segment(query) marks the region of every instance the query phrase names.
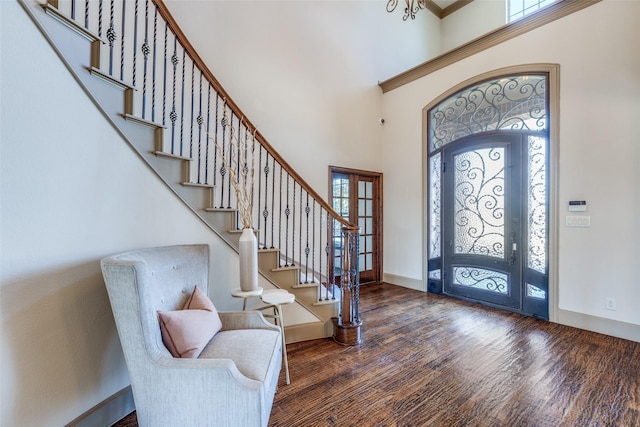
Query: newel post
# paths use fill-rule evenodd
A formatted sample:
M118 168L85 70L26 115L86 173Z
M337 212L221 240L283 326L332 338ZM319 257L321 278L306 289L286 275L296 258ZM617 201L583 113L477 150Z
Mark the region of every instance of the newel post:
M342 264L340 282L341 297L338 318L333 318L334 326L334 340L340 344L349 345L356 345L362 342L360 331L362 323L359 314L359 227L355 226L344 226L342 229L343 241L341 258Z

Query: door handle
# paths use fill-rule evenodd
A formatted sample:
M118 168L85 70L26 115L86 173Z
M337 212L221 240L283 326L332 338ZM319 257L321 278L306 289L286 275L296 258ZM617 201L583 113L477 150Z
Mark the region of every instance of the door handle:
M513 265L514 264L516 260L517 244L515 240L516 237L514 232L511 235L511 254L509 258L509 265Z

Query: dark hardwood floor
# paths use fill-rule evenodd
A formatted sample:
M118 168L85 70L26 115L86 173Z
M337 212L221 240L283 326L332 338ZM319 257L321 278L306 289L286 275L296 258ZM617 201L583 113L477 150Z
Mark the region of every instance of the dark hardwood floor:
M286 386L282 373L269 424L270 427L311 426L640 426L640 343L615 338L391 285L364 285L361 292L361 308L363 345L351 347L340 345L329 339L290 344L288 350L291 384ZM135 426L135 415L127 419L134 424L115 424Z

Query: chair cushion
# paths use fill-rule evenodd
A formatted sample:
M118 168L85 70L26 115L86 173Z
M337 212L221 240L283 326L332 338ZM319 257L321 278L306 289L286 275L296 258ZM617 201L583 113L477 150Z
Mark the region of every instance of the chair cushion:
M218 332L204 349L199 358L205 358L230 359L235 362L236 366L241 373L250 379L265 382L269 367L275 357L279 357L280 348L278 344L280 335L278 331L262 329L240 329L236 330L226 330Z
M168 311L158 311L160 327L164 344L174 357L187 358L197 358L210 340L221 329L222 324L214 305L204 292L196 286L182 310Z

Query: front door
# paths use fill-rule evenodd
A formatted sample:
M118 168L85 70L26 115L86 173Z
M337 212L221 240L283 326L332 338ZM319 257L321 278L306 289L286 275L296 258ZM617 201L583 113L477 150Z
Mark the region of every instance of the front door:
M522 287L521 226L524 222L521 195L521 158L522 137L517 134L494 134L496 135L473 136L451 144L444 150L443 179L443 292L455 296L472 299L520 310Z
M426 109L427 129L427 183L426 187L427 247L427 284L429 292L440 293L546 319L549 315L549 140L549 85L547 72L504 75L500 73L495 77L479 80L449 94Z
M381 273L381 174L377 173L336 167L330 167L331 196L330 202L336 212L351 223L358 224L360 229L359 254L360 283L375 282L380 281ZM334 265L339 266L342 247L341 231L340 227L335 226L333 230L334 251L333 255Z

